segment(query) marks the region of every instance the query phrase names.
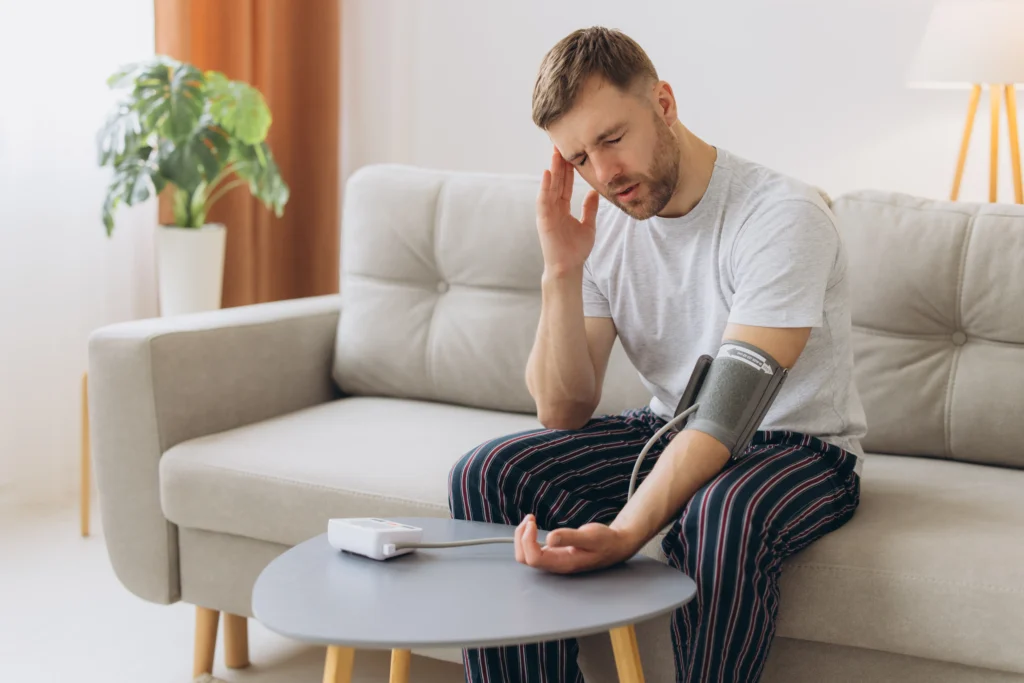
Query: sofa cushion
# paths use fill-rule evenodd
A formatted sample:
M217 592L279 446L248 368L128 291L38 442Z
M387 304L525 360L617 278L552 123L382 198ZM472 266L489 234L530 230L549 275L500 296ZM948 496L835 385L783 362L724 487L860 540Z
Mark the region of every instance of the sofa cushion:
M1024 471L923 458L868 454L863 471L861 504L853 518L843 527L788 559L783 570L778 631L781 636L873 649L1024 674L1024 476Z
M493 437L542 426L533 417L421 401L353 396L241 428L184 442L166 452L160 462L161 505L168 519L181 526L235 534L292 546L326 530L328 518L391 515L448 517L447 479L450 469L463 454Z
M869 454L862 475L862 499L856 515L844 526L788 559L783 566L777 634L782 637L889 652L1024 674L1024 572L1024 496L1024 472L993 467L901 456ZM644 546L643 553L665 562L660 535Z
M848 251L856 381L867 416L868 432L862 443L867 451L938 457L1024 468L1024 421L1015 418L1024 402L1024 262L1024 206L937 201L866 190L839 197L832 204Z
M784 567L778 633L783 636L1024 672L1024 541L1024 472L957 462L871 454L864 465L861 508L847 525L788 560ZM346 398L268 421L181 443L164 454L160 465L162 506L169 520L181 526L293 545L324 531L331 516L447 516L447 474L462 454L489 438L540 426L532 417L426 402L380 398Z
M525 370L541 311L540 280L544 265L533 214L540 177L447 172L394 165L373 165L356 171L347 183L342 236L341 292L344 313L339 320L333 377L346 394L431 400L497 410L535 414L536 408L525 384ZM647 404L651 397L617 340L610 359L599 412L613 413ZM577 193L574 209L579 210L583 193Z

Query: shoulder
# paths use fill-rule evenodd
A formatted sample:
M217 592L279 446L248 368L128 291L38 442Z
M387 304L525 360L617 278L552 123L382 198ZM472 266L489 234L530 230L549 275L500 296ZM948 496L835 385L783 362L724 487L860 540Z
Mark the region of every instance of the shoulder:
M733 181L742 186L742 191L736 194L742 197L741 219L736 235L737 243L762 242L769 240L805 240L810 238L832 248L839 237L836 218L830 207L830 198L822 189L759 164L733 157L728 160Z
M753 237L757 234L768 235L777 238L818 236L822 239L838 239L838 230L834 214L825 203L812 197L785 196L765 197L748 215L746 232L748 237Z
M744 203L727 257L728 267L735 273L749 269L771 269L786 268L813 271L823 268L831 271L830 282L841 278L843 273L843 251L836 219L825 194L814 186L760 166L743 174L748 186L742 194Z
M734 240L729 262L734 272L752 267L778 268L791 267L815 269L823 267L834 271L836 276L841 276L842 245L834 219L828 207L810 197L796 196L778 196L762 201L750 214Z

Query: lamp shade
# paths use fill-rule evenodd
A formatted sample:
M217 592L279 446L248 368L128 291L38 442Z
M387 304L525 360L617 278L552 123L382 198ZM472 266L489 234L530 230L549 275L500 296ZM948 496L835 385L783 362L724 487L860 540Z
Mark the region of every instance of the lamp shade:
M908 76L911 87L969 87L973 84L1024 84L1024 0L967 0L937 2L930 15L925 32Z

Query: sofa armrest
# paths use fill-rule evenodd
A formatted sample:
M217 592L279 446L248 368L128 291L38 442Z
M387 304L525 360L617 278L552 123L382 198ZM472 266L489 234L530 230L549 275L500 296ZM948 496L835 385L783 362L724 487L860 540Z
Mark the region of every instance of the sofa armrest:
M163 517L159 495L159 459L164 452L182 441L256 422L331 400L340 396L332 377L333 352L341 304L340 294L225 309L213 312L119 323L98 329L90 336L88 394L91 437L103 530L111 562L118 578L133 594L160 604L179 600L177 529Z

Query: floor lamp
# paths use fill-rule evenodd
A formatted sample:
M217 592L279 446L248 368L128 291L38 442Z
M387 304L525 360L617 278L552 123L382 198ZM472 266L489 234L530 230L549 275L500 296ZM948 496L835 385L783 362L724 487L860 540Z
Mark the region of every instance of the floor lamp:
M983 83L988 87L990 116L989 201L996 202L998 195L998 157L1000 137L1000 116L1004 99L1006 107L1015 203L1023 203L1016 100L1016 84L1024 83L1024 4L1019 0L948 0L937 3L931 13L911 70L910 85L916 87L970 88L967 117L959 152L950 199L955 201L958 196Z

